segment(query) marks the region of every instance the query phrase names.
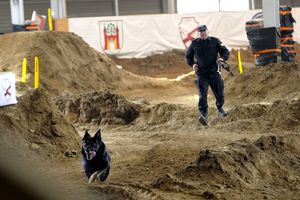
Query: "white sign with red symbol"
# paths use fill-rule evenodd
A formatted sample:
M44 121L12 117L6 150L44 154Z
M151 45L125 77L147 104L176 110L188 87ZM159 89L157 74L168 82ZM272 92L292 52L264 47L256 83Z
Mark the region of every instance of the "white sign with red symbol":
M123 22L120 20L112 20L108 21L99 21L100 37L101 47L105 53L110 54L118 54L120 51L122 47L123 43Z
M0 73L0 106L3 106L17 103L16 97L15 80L15 74L10 72L6 72L4 73Z
M199 33L198 30L199 24L194 17L184 17L182 18L181 19L179 24L178 24L180 32L180 35L185 46L186 47L187 47L191 44L192 40L193 40L199 37Z

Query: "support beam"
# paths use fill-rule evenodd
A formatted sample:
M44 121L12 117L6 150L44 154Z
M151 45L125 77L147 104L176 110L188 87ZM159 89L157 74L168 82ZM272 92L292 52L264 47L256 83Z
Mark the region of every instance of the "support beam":
M251 9L254 10L255 10L255 0L251 0Z
M115 4L114 2L115 6L115 16L119 16L119 7L118 0L114 0Z
M66 0L51 0L51 6L52 14L55 19L65 18L66 16Z
M11 15L12 25L24 25L25 22L24 17L24 7L23 0L10 0Z
M168 7L167 5L168 9L168 13L171 14L176 13L175 4L174 0L168 0Z
M279 0L263 0L263 14L264 26L265 28L270 27L280 27L279 9Z

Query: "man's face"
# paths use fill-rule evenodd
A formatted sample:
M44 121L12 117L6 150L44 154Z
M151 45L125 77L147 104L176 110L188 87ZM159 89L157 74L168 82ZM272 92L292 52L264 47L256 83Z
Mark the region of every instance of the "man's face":
M206 31L199 31L200 33L200 38L203 39L207 39L208 37L208 30L204 30Z

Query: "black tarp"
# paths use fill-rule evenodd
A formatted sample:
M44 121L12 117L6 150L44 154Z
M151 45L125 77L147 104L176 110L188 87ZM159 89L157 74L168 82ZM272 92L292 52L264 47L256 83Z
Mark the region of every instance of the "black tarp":
M268 28L258 28L248 29L247 32L247 37L249 41L250 45L250 47L253 53L257 53L259 51L269 49L275 49L280 48L280 33L278 29L274 27L270 27Z
M281 51L281 57L282 61L293 62L295 57L294 44L296 42L294 42L292 33L294 32L294 23L296 22L291 13L292 9L292 8L287 6L285 7L280 7L280 13L281 33L282 42ZM284 39L286 38L291 38L289 39Z
M272 27L268 28L262 28L263 24L262 19L262 14L260 19L253 19L247 22L246 23L246 29L247 37L249 41L250 47L253 53L256 54L256 65L259 66L267 65L269 63L276 62L280 61L278 60L279 55L282 61L293 62L295 56L293 35L292 34L294 31L294 26L295 20L291 14L292 8L287 6L283 7L280 7L280 22L281 26L279 31L279 28ZM265 50L268 50L272 52L260 52ZM281 52L275 52L279 50L280 48Z
M285 7L280 7L280 23L281 27L288 27L293 28L293 23L297 23L296 22L291 13L292 9L292 8L287 6ZM294 30L293 29L289 30L283 30L285 29L281 30L281 34L289 34L294 32Z
M279 61L280 52L276 52L276 50L280 49L280 32L278 28L272 27L268 27L270 28L255 28L247 29L247 37L249 41L250 45L250 47L253 53L256 54L255 61L256 66L262 66L266 65L270 63L275 63ZM268 50L273 52L262 53L260 52Z

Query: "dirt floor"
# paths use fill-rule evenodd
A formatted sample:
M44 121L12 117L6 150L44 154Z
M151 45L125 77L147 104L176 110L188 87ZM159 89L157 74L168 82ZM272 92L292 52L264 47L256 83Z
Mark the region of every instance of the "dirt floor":
M214 106L215 102L213 94L209 91L209 126L205 127L199 124L197 107L198 95L194 83L195 76L184 62L184 52L176 50L142 59L122 60L101 55L91 48L79 37L70 33L31 32L0 35L0 71L15 71L17 79L18 104L0 108L0 171L1 197L7 196L11 199L18 199L21 195L25 199L226 199L300 199L300 66L297 62L272 64L264 67L255 67L253 63L254 58L249 50L242 51L243 65L243 74L239 74L236 58L236 51L232 52L230 62L234 77L230 76L226 71L222 71L225 87L225 109L229 111L229 117L221 119L217 116ZM112 159L110 177L103 183L96 182L89 186L82 166L81 147L81 138L87 128L93 133L100 127L102 131L102 137L108 148ZM32 60L36 54L40 57L41 69L40 90L32 90L33 80ZM21 64L24 57L29 59L28 80L26 84L21 83Z

